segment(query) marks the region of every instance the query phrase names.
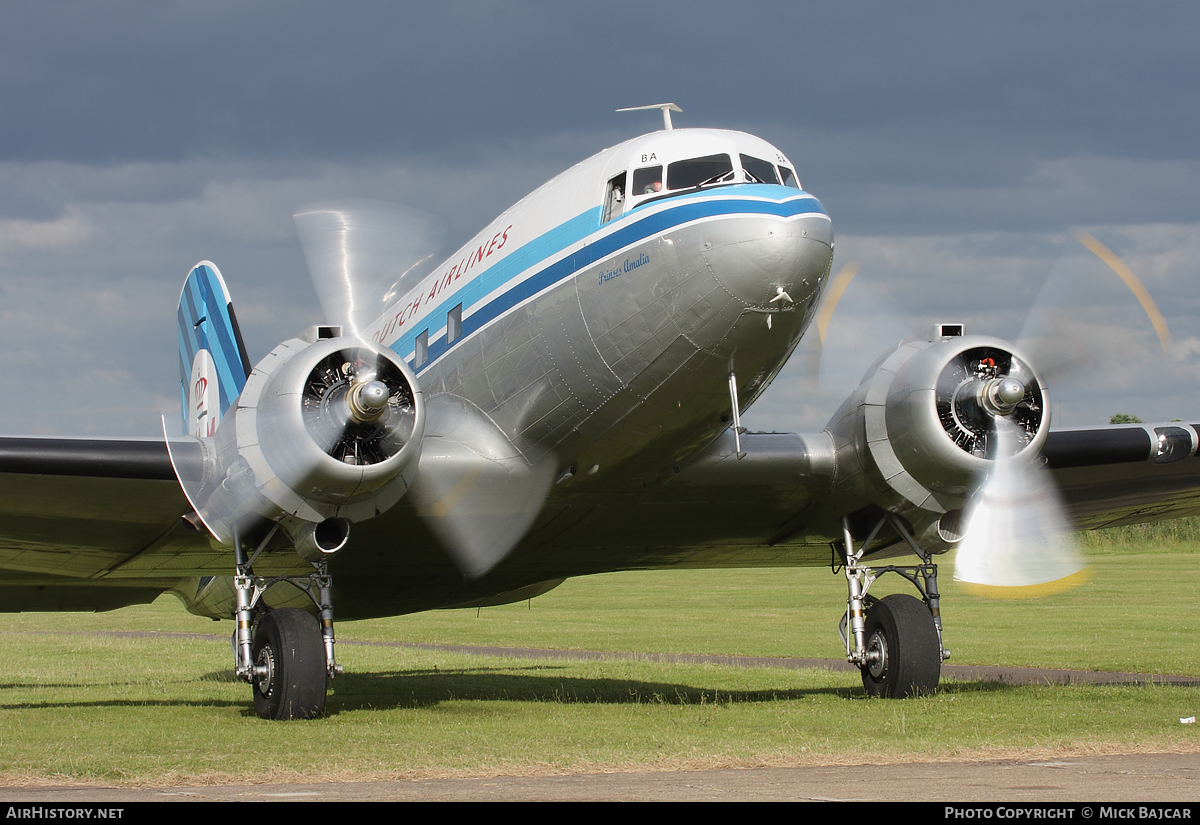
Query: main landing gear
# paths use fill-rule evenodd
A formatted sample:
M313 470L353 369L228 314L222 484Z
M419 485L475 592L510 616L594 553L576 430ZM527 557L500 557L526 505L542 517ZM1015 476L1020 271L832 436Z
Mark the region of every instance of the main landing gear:
M335 642L331 601L331 579L326 561L313 562L314 573L306 577L280 576L268 579L254 575L252 565L273 535L274 529L248 560L235 534L236 573L234 580L236 599L236 627L234 638L235 671L237 676L252 685L256 711L261 718L283 720L320 717L324 711L328 680L344 672L333 656ZM271 609L261 600L268 587L285 580L308 594L317 608L320 623L307 612L296 608Z
M951 655L943 648L936 566L929 555L919 547L896 516L885 513L856 551L847 520L843 518L844 566L848 587L847 611L838 627L846 647L847 661L859 667L864 687L870 696L901 698L932 692L938 685L942 661ZM884 525L890 523L922 560L920 565L873 568L861 564L864 553ZM922 598L899 594L877 599L867 592L879 576L888 572L899 573L916 587Z
M254 634L252 649L254 668L252 679L255 708L260 718L271 719L315 718L322 715L326 698L327 680L326 659L318 626L310 614L297 608L281 608L261 616Z

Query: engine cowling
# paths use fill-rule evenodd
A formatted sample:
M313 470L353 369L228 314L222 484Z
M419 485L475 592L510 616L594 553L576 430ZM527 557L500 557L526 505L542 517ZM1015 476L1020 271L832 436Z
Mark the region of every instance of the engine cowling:
M222 419L213 438L198 438L203 451L203 478L182 483L200 518L219 541L231 544L235 529L265 520L278 522L302 556L311 560L341 549L348 535L349 523L373 517L389 509L405 494L416 473L425 423L424 398L408 365L392 351L339 335L337 327L316 327L301 338L282 342L253 369L240 396Z
M1009 343L985 336L937 336L931 340L908 341L877 361L827 427L833 438L840 472L834 498L868 502L906 517L920 534L936 523L941 541L951 543L956 540L957 517L999 457L1031 462L1039 453L1048 435L1050 422L1048 393L1026 357Z

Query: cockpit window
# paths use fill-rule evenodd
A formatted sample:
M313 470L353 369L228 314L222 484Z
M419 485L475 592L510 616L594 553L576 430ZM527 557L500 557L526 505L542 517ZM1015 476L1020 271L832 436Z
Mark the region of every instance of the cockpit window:
M663 169L661 165L638 169L634 171L631 195L636 196L659 193L662 189Z
M732 178L733 166L729 154L717 154L704 157L680 161L669 164L667 170L667 184L671 190L692 188L707 184L720 182L726 178Z
M741 154L740 161L749 182L765 183L778 185L780 180L773 164L764 160Z
M783 177L783 184L793 188L800 189L799 183L793 171L793 170L781 165L779 169Z

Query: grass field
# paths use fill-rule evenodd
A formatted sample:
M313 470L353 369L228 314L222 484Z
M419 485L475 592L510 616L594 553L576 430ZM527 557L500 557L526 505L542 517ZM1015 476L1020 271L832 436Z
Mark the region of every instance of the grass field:
M108 614L23 614L6 617L6 670L0 702L0 782L52 781L146 784L284 778L356 778L741 765L893 761L960 757L1119 751L1200 751L1200 728L1178 722L1200 711L1200 692L1191 687L1011 686L946 680L934 696L898 702L866 699L856 674L816 670L759 669L622 661L575 662L481 657L352 643L376 640L597 650L840 658L842 651L835 627L845 596L844 579L821 570L633 572L575 580L528 604L339 624L339 659L349 671L333 683L325 720L273 724L253 717L248 686L232 679L228 622L216 624L187 615L172 599ZM1171 534L1127 531L1086 540L1095 575L1089 584L1045 602L991 602L960 593L943 567L943 612L954 662L1200 675L1200 654L1193 631L1200 539L1187 523ZM148 638L95 635L94 631L160 631Z

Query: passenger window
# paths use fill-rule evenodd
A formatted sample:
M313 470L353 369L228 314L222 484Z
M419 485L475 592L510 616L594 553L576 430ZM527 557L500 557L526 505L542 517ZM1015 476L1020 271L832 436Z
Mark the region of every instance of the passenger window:
M783 177L783 185L798 189L801 188L793 170L781 165L779 169Z
M668 165L667 184L669 189L683 189L721 182L733 178L733 166L729 154L718 154L704 157L675 162Z
M773 164L767 161L741 154L740 161L749 182L754 182L779 185L780 180Z
M451 343L457 340L461 336L462 330L461 326L462 322L462 303L447 312L447 344Z
M625 196L625 188L626 172L623 171L608 182L603 215L601 223L606 223L619 216L623 213Z
M635 170L633 174L632 195L637 196L660 193L663 187L663 168L660 164L656 166L648 167Z
M414 358L414 368L418 368L423 367L428 360L428 330L426 329L417 336L415 341Z

